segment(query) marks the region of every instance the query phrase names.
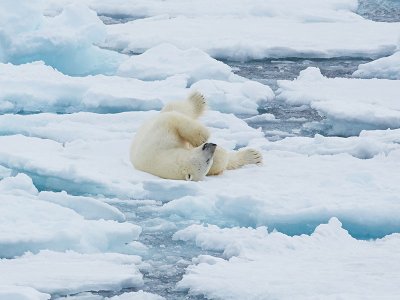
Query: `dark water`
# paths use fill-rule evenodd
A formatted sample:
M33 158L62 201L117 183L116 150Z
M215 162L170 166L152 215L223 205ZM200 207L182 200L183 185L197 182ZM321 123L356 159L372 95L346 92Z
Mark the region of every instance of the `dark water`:
M341 57L343 58L319 59L312 58L308 59L298 58L270 59L258 60L243 62L225 61L225 63L231 66L235 73L246 78L260 82L269 86L275 91L278 89L277 80L292 80L296 78L301 71L309 67L318 67L323 75L330 78L339 77L351 77L352 73L357 69L359 64L367 63L372 60L365 58L355 58ZM290 136L314 136L316 133L323 134L325 133L316 129L312 130L302 126L309 122L320 122L324 117L318 114L318 112L305 105L301 106L294 106L281 101L271 101L260 104L259 111L260 114L267 113L274 115L277 121L257 122L247 121L249 125L255 128L262 128L266 137L272 141L278 140Z
M400 0L359 0L359 5L357 13L367 19L380 22L400 22Z

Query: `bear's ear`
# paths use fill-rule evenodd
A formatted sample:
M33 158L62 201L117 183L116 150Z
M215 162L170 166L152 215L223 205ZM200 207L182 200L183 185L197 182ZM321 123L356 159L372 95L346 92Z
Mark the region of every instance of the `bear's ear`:
M191 181L192 179L192 175L190 174L186 174L185 177L186 182L187 181Z

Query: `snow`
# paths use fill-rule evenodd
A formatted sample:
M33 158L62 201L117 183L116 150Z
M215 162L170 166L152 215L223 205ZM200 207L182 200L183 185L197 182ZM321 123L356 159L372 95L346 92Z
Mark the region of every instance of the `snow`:
M236 0L232 1L226 0L217 1L207 0L201 2L191 1L171 0L173 1L145 0L135 1L134 3L121 0L113 1L104 0L100 1L96 0L90 0L85 2L87 2L91 8L103 15L126 15L138 18L148 17L167 14L172 17L183 15L192 17L201 16L218 16L229 15L241 17L248 16L258 16L299 18L316 19L327 21L332 21L345 18L358 18L355 14L349 13L356 10L358 5L357 1L353 0L328 0L323 2L315 0L303 0L299 1L289 0L280 1L276 0L267 2L260 0L244 1Z
M140 257L114 253L82 254L70 251L62 253L43 250L36 255L28 253L18 258L10 260L4 259L0 260L0 281L6 285L26 286L31 287L43 293L59 294L66 294L82 292L87 290L98 291L110 289L113 290L120 290L124 288L139 287L143 285L143 281L142 276L138 268L141 263Z
M88 300L164 299L196 296L212 299L337 299L396 299L399 293L400 200L399 171L400 166L399 45L400 22L374 22L357 15L358 0L207 0L201 1L161 0L42 0L20 3L4 0L0 13L0 300L36 300L55 299ZM264 165L251 165L197 182L166 180L134 169L129 161L129 148L138 128L170 101L183 99L194 89L206 95L210 109L200 120L211 130L211 141L229 150L251 147L263 152ZM359 66L352 78L326 78L315 68L304 69L296 80L281 80L275 93L269 86L234 74L240 72L251 78L251 71L231 68L229 60L267 59L282 58L296 65L296 58L329 58L346 56L346 63L370 58L375 60ZM280 68L284 79L293 75L284 68Z
M315 57L326 58L347 56L352 57L369 57L374 58L393 54L397 48L400 25L396 23L379 23L362 19L337 22L315 21L305 18L300 21L295 19L289 19L278 17L241 17L225 15L221 16L206 16L190 17L183 15L172 18L166 15L151 18L141 19L122 24L107 25L107 37L103 45L127 53L141 53L148 49L163 43L170 43L181 49L198 48L215 58L241 61L253 59L291 57Z
M69 113L83 111L88 111L104 113L138 110L160 110L164 104L172 100L183 99L191 92L187 88L191 74L198 79L202 77L217 78L218 69L225 70L225 76L236 77L229 71L229 67L208 57L208 66L215 66L215 71L210 67L200 75L198 70L181 68L184 73L175 75L162 80L148 81L117 76L107 76L101 75L82 77L73 77L63 74L42 62L35 62L17 66L10 64L0 64L0 113L39 112L46 112ZM269 87L255 81L243 80L239 82L233 82L201 80L191 87L212 94L209 105L213 109L236 113L257 113L257 103L261 100L273 99L274 95ZM168 68L168 62L163 61L163 64L149 63L149 67L155 65L160 69L151 68L154 73L163 68Z
M10 124L21 124L9 127L16 135L0 136L0 165L29 174L38 187L49 190L64 189L68 194L77 195L84 193L126 199L161 200L165 204L154 208L167 222L145 223L149 230L172 230L171 223L177 221L172 217L207 222L219 225L254 226L265 225L291 234L310 232L319 224L334 216L339 217L352 234L363 237L377 237L397 231L400 226L398 215L400 190L397 183L400 151L400 130L365 131L358 137L347 138L317 136L313 138L290 137L281 141L271 142L265 139L261 131L251 128L243 121L232 115L209 111L202 120L211 130L211 140L229 150L247 146L260 149L264 156L264 166L249 166L239 170L227 171L221 176L209 177L200 183L166 180L135 170L129 162L128 150L136 128L146 119L158 112L131 112L109 115L86 113L63 115L40 114L23 116L5 115L0 117L0 124L4 118ZM58 199L69 199L69 207L75 208L74 197L57 192ZM66 124L80 130L72 130L60 124Z
M312 234L291 237L278 232L268 233L265 228L249 229L241 228L221 229L216 226L206 226L194 225L176 233L174 238L186 241L193 241L201 248L211 250L224 248L224 258L200 257L194 260L196 264L188 268L178 287L182 289L189 289L190 294L201 295L213 299L262 299L266 298L281 299L335 299L339 298L352 299L396 299L400 291L398 284L400 278L398 272L400 258L397 249L400 242L400 234L395 234L373 241L363 241L352 238L336 218L332 218L328 224L319 225Z
M223 63L212 58L207 54L200 50L195 48L184 50L179 49L173 45L169 44L162 44L149 49L142 54L134 56L120 65L117 74L121 76L131 77L144 80L161 80L177 74L183 74L187 76L189 85L202 79L211 79L228 81L233 80L239 81L240 77L234 75L230 67ZM243 77L242 81L246 80Z
M282 80L278 81L279 89L277 92L277 99L283 101L296 105L301 105L306 104L315 109L322 115L327 117L324 123L323 121L321 126L326 126L325 132L332 135L341 135L345 136L356 135L363 129L375 129L400 128L400 103L396 100L400 92L400 85L398 81L382 79L369 79L327 78L323 76L318 68L311 67L300 72L298 78L292 81Z
M106 27L97 16L95 12L78 2L65 5L59 13L53 16L45 16L46 4L42 0L34 4L30 3L24 3L16 6L13 1L7 0L2 3L0 27L2 28L0 38L0 61L16 64L26 63L35 60L42 60L66 74L76 75L83 74L114 73L121 62L128 58L123 55L95 46L106 38Z
M9 285L11 286L0 285L0 299L3 300L46 300L50 299L50 295L49 294L41 293L34 289L30 287L15 286Z
M165 299L165 298L158 295L146 292L145 292L141 290L137 292L127 292L117 296L111 297L105 297L91 293L81 293L77 295L71 296L69 296L65 298L58 298L56 299L78 300L161 300Z
M105 204L96 204L94 199L90 202L93 209L90 218L86 219L75 211L53 203L64 203L65 199L72 198L64 193L39 193L28 176L23 174L19 174L14 177L9 177L0 181L0 206L3 213L0 219L1 228L0 241L0 256L10 258L21 255L27 251L38 252L42 249L49 249L58 251L73 250L83 253L90 253L114 251L128 253L132 251L127 243L137 239L141 231L139 226L129 223L120 223L110 220L101 219L105 213L107 207L107 212L111 211L121 219L121 213ZM82 206L77 211L85 210L85 201L82 201ZM74 206L78 205L72 201L65 206ZM97 215L95 210L99 211ZM96 216L95 220L91 220Z
M381 58L368 63L359 65L358 69L353 73L353 77L368 78L380 78L396 80L400 80L400 51L399 51L390 56Z

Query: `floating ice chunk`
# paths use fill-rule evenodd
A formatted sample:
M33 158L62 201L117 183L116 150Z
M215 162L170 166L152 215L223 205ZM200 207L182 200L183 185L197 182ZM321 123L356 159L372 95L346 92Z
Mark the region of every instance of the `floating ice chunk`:
M198 48L215 58L222 59L239 60L260 59L270 57L321 57L325 58L346 56L353 57L369 57L374 58L392 54L397 50L400 23L378 23L357 17L356 19L336 22L310 22L306 18L301 20L271 17L243 17L239 18L235 16L201 16L195 17L180 16L172 18L167 16L136 20L123 24L107 25L107 37L103 46L127 52L141 53L162 43L170 43L181 49Z
M359 65L358 70L353 73L353 77L368 78L380 78L398 80L400 79L400 50L394 54L390 56L386 57L364 64Z
M272 114L266 113L264 114L258 115L244 119L246 122L251 123L268 122L279 122L279 120L275 118L276 117Z
M343 153L348 153L355 157L362 159L368 159L380 154L384 154L386 155L392 151L399 149L400 137L400 129L393 130L389 130L362 131L359 137L339 138L341 137L326 137L317 134L314 138L304 137L296 137L284 139L273 143L265 143L259 146L263 149L269 151L273 150L288 151L309 155L331 155Z
M135 292L131 292L122 294L118 296L116 296L109 298L105 298L105 300L164 300L165 298L158 295L146 292L142 291Z
M136 79L102 75L83 77L72 77L64 75L51 67L44 65L42 61L17 66L10 64L0 64L0 100L6 101L10 104L1 108L5 109L0 113L9 112L31 111L62 112L88 111L105 112L114 112L128 110L140 110L161 109L164 103L171 100L183 99L188 93L186 89L187 81L184 76L175 76L162 81L146 82Z
M14 194L22 195L26 194L31 195L37 195L38 191L36 187L34 186L30 177L24 174L19 173L21 174L18 174L14 177L7 177L1 180L0 183L0 190L2 194L7 194L16 195Z
M296 80L290 81L282 80L278 81L279 89L277 92L277 99L288 102L292 104L308 104L328 118L323 123L325 130L328 134L348 136L353 135L358 135L361 130L366 129L375 129L400 128L400 102L397 100L400 93L400 85L398 81L379 79L358 79L336 78L327 78L322 76L318 68L308 68L302 71Z
M7 285L9 286L1 285L0 286L0 300L46 300L50 299L51 296L49 294L41 293L34 289L29 287L19 286Z
M141 291L135 292L127 292L117 296L111 297L104 297L100 295L91 293L81 293L76 295L70 296L67 297L68 300L164 300L165 298L158 295L140 290ZM66 299L64 298L66 297L62 297L58 298L55 299L59 300Z
M136 288L143 285L143 279L138 267L140 267L141 261L140 257L113 253L93 254L81 254L70 251L63 253L45 250L35 255L29 253L19 258L10 260L6 259L0 260L0 280L2 284L11 285L26 286L31 287L41 292L55 294L71 294L85 291L118 290L125 288Z
M275 95L270 87L255 81L233 82L229 82L217 80L201 80L192 85L191 89L198 90L204 94L207 99L208 104L212 109L224 112L231 112L241 114L256 114L258 113L257 109L262 101L269 101L274 99Z
M185 99L189 93L187 75L183 74L169 77L164 80L154 81L144 81L132 78L127 78L116 76L105 76L101 75L82 77L71 77L63 74L41 62L36 62L17 66L10 64L0 64L0 101L4 101L8 105L0 105L0 113L15 112L46 112L69 113L80 111L90 111L104 113L111 113L134 110L149 110L153 109L160 110L164 104L172 100ZM274 95L271 89L267 86L254 81L234 82L202 80L193 85L193 89L202 89L211 93L209 101L212 108L224 110L224 112L255 113L259 101L272 99ZM217 97L215 93L226 94ZM219 77L214 74L209 76ZM228 76L236 77L232 74ZM211 71L207 69L206 73Z
M0 205L2 213L0 220L1 227L0 242L0 257L13 257L21 255L27 251L37 252L43 249L49 249L62 251L70 249L88 253L106 251L129 252L129 248L126 244L137 238L142 230L139 226L129 223L118 223L114 221L96 220L87 220L72 210L49 202L40 200L30 178L21 174L15 177L0 180ZM69 206L75 206L72 202ZM68 198L68 194L63 196Z
M126 221L125 215L116 208L104 202L91 197L75 196L68 195L65 191L59 193L49 192L44 191L38 195L38 199L45 201L51 202L71 209L75 211L86 219L91 220L97 220L101 219L108 220L114 220L120 222Z
M141 0L133 2L127 2L122 0L112 1L107 1L89 0L90 7L95 10L100 14L110 16L114 15L131 16L138 18L169 14L168 15L174 17L181 15L193 17L198 16L235 16L239 17L250 16L258 16L294 18L302 20L313 21L317 20L326 22L339 20L358 19L361 17L349 12L357 10L358 2L355 0L327 0L322 2L317 0L310 0L292 1L294 0L268 1L268 2L261 0L246 1L245 5L240 1L224 0L216 2L211 0L206 0L201 2L191 1L183 1L175 0L171 1Z
M311 156L282 151L263 151L265 166L244 168L227 172L220 176L209 178L199 184L196 196L191 195L172 200L158 209L163 216L176 215L181 217L224 226L254 227L263 225L290 234L310 233L319 224L334 216L340 217L346 228L355 236L365 238L380 237L400 230L399 206L396 183L399 164L400 149L398 148L385 155L379 155L369 160L361 160L345 154L324 156L316 155ZM221 191L221 186L229 187Z
M204 261L189 267L178 285L179 289L189 289L189 294L200 295L214 299L254 299L269 298L286 299L335 298L369 299L380 298L395 299L400 291L398 284L400 277L398 273L400 255L396 248L400 243L400 234L394 234L377 241L362 241L352 238L336 218L332 218L329 223L318 226L312 234L291 237L278 232L267 234L264 230L235 228L229 229L219 229L214 226L203 227L194 225L176 234L176 238L184 237L185 240L189 239L201 244L203 248L211 250L220 250L223 246L227 260L216 259L210 264Z
M44 1L38 1L35 5L28 3L23 3L17 6L11 1L6 0L2 11L1 26L3 30L0 45L0 61L18 64L30 62L34 60L42 60L63 72L71 75L105 73L110 74L114 73L120 63L128 58L124 55L100 48L94 45L105 40L105 26L97 16L95 12L89 9L83 4L76 2L64 6L59 14L52 16L44 16Z
M234 80L238 81L240 77L233 74L231 68L227 65L210 57L209 55L198 49L194 49L182 50L170 44L162 44L148 50L141 55L133 56L128 60L121 64L118 69L117 75L131 77L146 80L161 80L177 74L183 74L187 76L189 85L202 79L212 79L229 81Z

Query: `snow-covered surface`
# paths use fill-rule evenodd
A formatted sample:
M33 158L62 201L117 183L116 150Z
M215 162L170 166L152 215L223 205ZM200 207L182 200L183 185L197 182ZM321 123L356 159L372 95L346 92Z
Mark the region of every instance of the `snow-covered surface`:
M221 224L234 224L242 226L266 225L293 233L313 230L315 226L333 216L339 217L354 235L377 236L396 231L400 225L398 200L399 190L397 177L400 151L399 130L387 131L365 131L361 136L348 139L336 137L292 138L277 142L270 142L263 138L263 133L250 127L234 116L209 111L203 119L212 132L211 140L228 149L250 146L263 150L265 166L244 168L239 170L225 172L222 176L210 177L200 183L166 180L132 169L127 152L135 129L146 117L150 117L157 112L132 112L110 115L102 115L87 113L60 115L41 114L25 116L4 115L9 123L25 125L13 127L14 132L20 135L0 136L0 165L29 174L37 185L53 189L63 189L72 194L80 193L101 194L113 197L170 201L160 208L160 212L166 216L173 214L186 218ZM65 122L72 124L78 122L80 130L59 129ZM97 121L99 125L95 134L90 130ZM52 124L41 131L42 124ZM357 206L357 215L353 214L353 208ZM66 194L62 193L57 196L63 199ZM66 136L66 141L56 137ZM221 185L229 188L221 191ZM108 139L97 138L102 135ZM82 192L82 183L86 184Z
M28 176L20 173L15 177L9 177L0 181L0 205L2 213L0 220L1 227L0 244L0 256L9 258L21 255L26 251L37 252L43 249L62 251L71 249L82 253L105 252L111 251L132 252L127 244L138 238L141 231L139 226L128 223L121 223L111 220L103 220L104 216L122 219L121 213L107 204L99 202L93 199L90 203L92 210L90 214L84 210L88 200L82 202L81 207L76 211L83 211L82 215L64 206L77 206L76 199L66 204L65 200L72 197L62 193L49 193L45 192L39 193ZM89 215L89 218L84 218Z
M370 78L382 78L387 79L400 80L400 50L394 54L390 56L381 58L365 64L359 65L358 70L353 73L353 77Z
M26 286L31 287L43 293L62 294L76 293L91 290L95 291L108 290L120 290L124 288L135 287L139 287L143 285L142 275L138 268L142 262L140 258L136 256L113 253L89 254L82 254L70 251L62 253L44 250L35 255L28 253L18 258L12 260L6 259L0 260L0 283L7 285Z
M259 17L213 16L188 17L183 15L171 18L167 15L137 20L126 23L107 26L107 36L104 46L126 52L140 53L161 43L170 43L182 49L199 48L215 58L237 60L259 59L271 57L325 57L323 58L346 56L358 57L362 56L371 57L378 57L394 53L397 47L400 25L396 23L378 23L362 19L354 21L349 20L341 22L311 21L306 18L300 21L294 19Z
M4 0L0 15L0 300L74 299L79 300L105 300L195 298L185 292L214 299L308 299L312 298L395 299L399 294L400 167L400 87L397 75L400 23L371 22L356 14L358 0L223 0L219 1L145 0L42 0L20 3ZM206 95L210 109L201 120L212 131L210 141L230 150L248 147L258 148L264 156L264 166L248 166L197 182L166 180L135 170L129 160L129 147L138 127L170 101L185 98L194 89ZM302 71L297 79L280 81L276 94L264 84L234 74L240 70L215 59L285 58L289 56L313 59L342 56L378 59L360 67L353 76L365 78L326 78L315 68ZM283 64L275 64L284 79L289 78ZM271 141L264 137L278 134L286 139ZM272 82L267 69L260 82ZM287 122L298 123L292 131L284 126ZM247 126L261 126L272 125L264 131ZM303 132L318 133L303 137Z
M121 62L127 59L126 56L107 50L99 48L96 44L103 42L106 36L106 27L97 16L95 12L78 1L70 2L54 15L46 15L46 1L25 2L15 5L15 1L3 0L0 15L0 61L18 64L30 62L34 60L42 60L58 69L66 74L77 75L75 74L114 73Z
M283 101L296 105L308 104L327 118L324 123L327 132L333 135L342 135L347 136L357 134L363 129L375 129L400 128L400 101L398 101L398 95L400 95L400 81L381 79L368 79L328 78L323 76L318 68L312 68L310 67L300 73L297 79L290 81L284 80L278 81L279 89L277 92L277 99Z
M41 293L34 289L30 287L19 286L9 285L0 285L0 299L3 300L46 300L50 299L50 295L45 293Z
M201 56L207 56L207 65L201 75L194 64L174 68L177 74L164 74L172 76L161 80L147 81L117 76L109 76L99 75L83 77L73 77L65 75L42 62L36 62L17 66L10 64L0 64L0 113L33 112L47 112L68 113L80 111L90 111L104 113L137 110L161 109L164 104L171 100L184 99L189 92L187 88L191 80L205 78L231 79L238 82L227 82L219 80L201 80L191 87L200 90L210 96L210 108L235 113L257 113L257 102L264 100L271 100L274 96L272 90L267 86L257 82L243 79L233 74L228 66L209 57L200 51L194 51ZM160 75L161 69L168 68L169 62L164 60L159 65L157 61L158 50L152 62L148 62L148 66L152 73ZM152 65L159 66L153 69Z
M193 260L196 265L189 268L178 286L183 289L189 289L191 294L205 295L209 299L347 299L396 299L400 293L399 280L400 255L398 249L400 241L400 234L394 234L375 241L362 241L352 238L336 218L332 218L329 223L318 226L312 234L291 237L277 232L268 233L266 229L261 227L256 229L246 228L221 229L215 226L205 226L194 225L176 233L174 237L185 241L193 241L201 248L211 250L223 250L225 259L207 256L201 256Z
M183 74L187 76L189 84L191 84L202 79L212 79L229 81L233 80L238 81L243 81L246 79L235 76L229 66L212 58L201 50L194 48L186 50L181 50L170 44L161 44L150 49L142 54L133 57L121 64L117 72L118 75L123 76L136 78L144 80L161 80L177 74Z

